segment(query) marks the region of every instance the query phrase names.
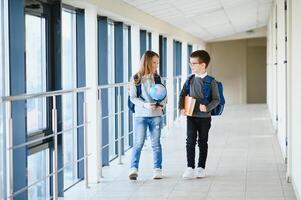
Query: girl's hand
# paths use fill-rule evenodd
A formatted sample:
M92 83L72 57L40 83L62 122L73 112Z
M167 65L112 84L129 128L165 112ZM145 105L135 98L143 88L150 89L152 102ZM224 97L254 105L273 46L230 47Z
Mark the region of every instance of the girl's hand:
M143 107L150 110L155 110L156 109L156 105L153 103L144 103Z

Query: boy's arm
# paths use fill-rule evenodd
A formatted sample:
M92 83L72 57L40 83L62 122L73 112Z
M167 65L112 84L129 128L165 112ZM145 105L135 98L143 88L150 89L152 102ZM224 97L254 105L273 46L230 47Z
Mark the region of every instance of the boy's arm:
M207 112L209 112L213 110L219 103L220 102L220 98L218 88L217 82L214 80L212 80L211 84L210 88L211 86L211 94L212 98L210 103L206 106L207 110Z
M179 96L178 109L180 110L184 109L184 99L187 94L186 95L185 82L183 86L183 87Z

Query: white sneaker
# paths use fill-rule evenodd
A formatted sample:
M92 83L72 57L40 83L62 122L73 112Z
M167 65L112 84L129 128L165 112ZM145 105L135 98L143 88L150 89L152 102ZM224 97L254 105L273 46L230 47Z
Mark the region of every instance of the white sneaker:
M129 179L132 180L137 180L138 174L138 170L135 168L131 168L129 175Z
M158 168L155 168L153 171L153 179L162 179L163 177L162 173L162 169Z
M198 167L196 170L196 176L197 178L201 178L205 177L205 169L201 168L202 167Z
M183 175L183 178L187 179L191 179L195 177L194 170L193 168L189 167L187 167Z

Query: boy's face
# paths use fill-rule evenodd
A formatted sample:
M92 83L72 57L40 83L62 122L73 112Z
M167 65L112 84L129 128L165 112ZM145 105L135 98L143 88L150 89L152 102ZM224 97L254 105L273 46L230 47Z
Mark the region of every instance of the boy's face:
M197 57L191 57L190 60L190 65L192 73L201 74L205 73L206 71L206 65L205 63L200 61Z

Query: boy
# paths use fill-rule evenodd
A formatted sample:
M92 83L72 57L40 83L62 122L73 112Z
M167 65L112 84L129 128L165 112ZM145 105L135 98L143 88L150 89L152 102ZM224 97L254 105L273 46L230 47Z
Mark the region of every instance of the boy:
M210 92L209 101L207 103L203 93L204 83L206 79L207 74L206 70L210 61L210 56L205 50L199 50L192 53L190 57L190 65L192 72L187 81L189 81L189 94L188 94L186 84L184 84L183 88L180 94L179 103L178 107L182 115L186 115L184 111L184 98L188 95L194 98L196 101L192 116L187 116L187 132L186 145L187 163L187 167L183 175L183 178L193 178L195 177L200 178L205 176L205 166L207 157L208 141L208 133L211 126L211 110L215 108L219 103L220 100L219 95L217 83L214 79L210 82ZM196 172L194 172L195 164L195 149L196 141L198 142L199 150L199 156L197 168Z

